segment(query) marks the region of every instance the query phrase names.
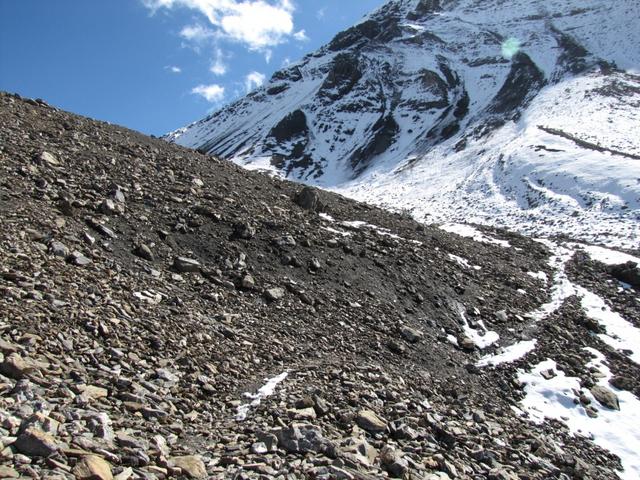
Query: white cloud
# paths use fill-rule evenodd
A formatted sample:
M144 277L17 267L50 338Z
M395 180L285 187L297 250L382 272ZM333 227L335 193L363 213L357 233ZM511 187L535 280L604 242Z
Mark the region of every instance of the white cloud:
M221 49L217 48L216 47L215 52L214 61L210 68L211 73L217 76L222 76L226 74L228 69L226 64L224 62L224 54Z
M265 75L259 72L254 71L250 73L245 77L245 87L247 94L254 89L259 87L263 85L266 79Z
M191 93L199 95L206 99L209 102L213 103L217 103L223 100L225 95L225 88L221 86L216 84L210 85L200 85L192 89Z
M201 25L197 24L195 25L188 25L183 28L180 33L180 36L190 41L198 42L198 43L215 37L215 32Z
M322 20L325 16L326 12L326 7L323 7L316 12L316 17L318 20Z
M176 66L166 66L165 69L169 70L171 73L178 74L182 73L182 69L180 67Z
M293 34L293 38L299 41L308 41L309 39L306 34L305 30L303 29Z
M227 66L223 63L218 60L217 60L211 65L210 70L210 72L217 76L222 76L226 74L227 72Z
M294 10L292 0L142 0L143 4L154 12L162 8L186 7L198 11L205 16L216 30L214 31L201 27L193 26L185 27L181 33L183 37L197 41L214 34L242 43L252 50L262 50L283 43L286 39L294 34L294 27L292 15Z

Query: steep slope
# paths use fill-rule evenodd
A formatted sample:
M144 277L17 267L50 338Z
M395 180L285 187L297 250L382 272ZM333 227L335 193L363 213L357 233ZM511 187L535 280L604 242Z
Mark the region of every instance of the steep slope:
M640 122L640 54L636 46L640 40L636 19L640 17L640 7L635 0L608 2L602 0L570 1L393 0L350 29L337 35L328 45L274 75L268 84L207 118L167 136L171 141L228 158L248 168L271 170L289 178L335 190L361 200L410 211L417 219L435 222L455 220L503 226L530 233L547 235L571 232L576 237L632 247L639 235L640 181L640 143L634 131Z
M637 291L617 278L640 287L636 265L606 266L639 259L602 248L536 242L513 233L448 225L453 234L331 193L320 193L121 128L64 113L39 102L0 93L0 383L0 477L111 479L213 478L336 479L410 478L430 480L451 478L540 479L567 476L591 479L638 478L640 466L637 414L640 410L640 306Z

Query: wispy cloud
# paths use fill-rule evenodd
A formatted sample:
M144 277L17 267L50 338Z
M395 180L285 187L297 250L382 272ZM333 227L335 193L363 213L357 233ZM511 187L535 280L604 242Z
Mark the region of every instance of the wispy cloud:
M199 95L206 99L209 103L217 103L221 102L224 98L225 94L225 88L221 86L216 84L210 85L200 85L192 89L191 92L193 94Z
M293 38L297 40L298 41L308 41L309 39L306 34L305 30L303 29L293 34Z
M217 76L222 76L226 74L228 69L224 61L224 53L220 48L216 48L214 54L214 59L212 65L211 63L210 72Z
M323 7L316 12L316 18L319 20L325 19L324 18L326 14L326 7Z
M182 68L181 68L177 66L169 65L171 66L167 66L164 68L172 73L177 74L183 73L182 72Z
M245 87L247 94L255 88L258 88L264 84L266 78L264 74L254 71L250 73L245 77Z
M187 8L198 11L208 19L210 25L213 29L200 26L187 26L180 34L185 38L196 41L204 39L213 35L226 38L243 44L252 50L264 50L284 42L289 37L294 35L293 11L294 7L291 0L141 0L143 4L154 12L164 8L170 9L180 7Z
M215 38L216 35L214 31L206 27L199 24L185 26L180 32L180 36L185 39L193 42L200 43L212 38Z

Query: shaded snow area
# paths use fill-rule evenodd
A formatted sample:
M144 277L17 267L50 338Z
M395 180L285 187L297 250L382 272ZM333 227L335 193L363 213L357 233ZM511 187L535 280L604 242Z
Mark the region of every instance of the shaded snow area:
M546 419L556 419L566 424L572 433L590 438L596 444L620 457L624 471L617 474L624 480L637 480L640 476L640 402L632 393L615 389L609 385L611 373L602 354L594 349L586 348L596 358L587 364L587 368L596 368L601 375L598 385L613 391L618 398L619 410L612 409L600 404L589 390L580 388L580 378L568 377L559 369L554 361L549 359L538 364L529 372L520 371L518 378L525 385L526 398L521 402L522 411L534 422L541 423ZM582 404L573 400L582 395L592 404L597 405L597 418L591 418Z
M639 138L632 130L640 121L640 109L630 106L640 101L640 76L634 80L635 97L622 109L604 99L596 102L589 92L607 90L610 79L595 75L575 78L542 89L521 118L498 129L489 137L477 142L468 141L466 149L452 152L453 141L440 144L421 157L406 162L391 171L371 170L357 180L334 188L340 193L390 208L409 210L418 220L430 223L461 221L505 228L536 237L570 233L573 238L612 246L636 248L640 237L640 160L591 149L574 141L580 140L600 146L617 145L635 156L640 148Z
M268 379L265 385L262 386L255 394L247 393L243 395L251 400L249 403L240 405L237 409L236 420L241 421L246 419L250 410L258 406L262 400L270 396L274 393L276 388L281 382L285 380L288 375L288 372L284 372L277 376L269 379Z

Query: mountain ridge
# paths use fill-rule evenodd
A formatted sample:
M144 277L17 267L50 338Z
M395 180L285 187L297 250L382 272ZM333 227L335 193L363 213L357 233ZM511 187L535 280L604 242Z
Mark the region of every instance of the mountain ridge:
M431 223L452 220L501 226L536 235L555 235L570 229L578 239L637 248L640 195L638 163L627 164L606 152L616 151L634 159L640 152L632 127L639 120L636 106L640 103L639 58L631 46L640 38L630 19L640 8L632 1L617 2L610 8L599 0L550 6L542 2L482 2L462 0L445 2L391 1L299 62L274 74L268 84L199 122L166 136L168 140L228 158L248 168L261 169L390 208L409 210L419 220ZM613 28L599 28L603 22ZM563 138L549 131L563 132Z

